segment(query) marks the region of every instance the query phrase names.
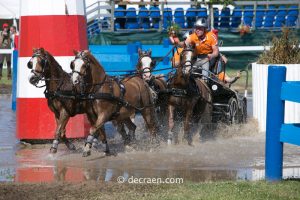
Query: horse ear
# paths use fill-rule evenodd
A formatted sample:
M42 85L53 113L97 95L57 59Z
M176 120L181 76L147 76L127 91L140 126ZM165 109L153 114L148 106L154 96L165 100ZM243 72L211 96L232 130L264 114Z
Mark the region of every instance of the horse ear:
M149 56L151 57L152 51L151 47L148 51Z
M77 55L78 53L78 51L74 49L73 50L74 55Z
M41 53L45 53L43 52L45 51L43 47L40 48Z
M138 48L138 52L139 56L143 53L142 52L141 48Z

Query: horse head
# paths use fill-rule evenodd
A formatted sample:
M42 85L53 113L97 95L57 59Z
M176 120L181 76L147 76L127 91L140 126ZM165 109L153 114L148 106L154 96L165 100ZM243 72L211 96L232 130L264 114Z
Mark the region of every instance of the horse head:
M41 81L45 76L45 72L47 69L47 64L48 60L47 58L48 52L45 51L44 48L40 48L36 49L34 47L32 57L27 64L27 67L32 70L31 71L32 75L29 78L30 83L34 85L37 85L39 81Z
M154 68L156 64L155 60L152 60L151 55L152 54L152 50L150 49L147 51L143 51L140 49L138 49L139 58L138 61L137 65L137 69L139 73L145 81L149 81L152 77L152 76L151 72L153 68Z
M70 67L72 71L72 81L74 85L78 84L83 81L83 78L87 76L89 71L90 66L90 62L89 55L88 57L89 51L87 50L80 51L74 50L73 49L74 56L75 54L75 59L70 63Z
M91 85L89 86L97 85L101 85L105 80L106 74L103 67L102 66L90 52L90 51L86 50L80 51L74 50L75 59L70 63L70 67L72 71L72 81L75 86L78 85Z
M184 76L188 76L190 73L192 69L194 54L194 49L190 46L186 46L186 44L183 50L180 55L180 62L179 69L177 70L181 70Z

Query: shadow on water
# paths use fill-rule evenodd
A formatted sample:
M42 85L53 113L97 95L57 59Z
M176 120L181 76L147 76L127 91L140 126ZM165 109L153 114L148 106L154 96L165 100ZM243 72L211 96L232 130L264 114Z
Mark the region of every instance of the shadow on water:
M110 138L109 142L113 151L117 151L119 155L108 157L104 156L103 152L98 150L93 150L92 155L86 158L81 157L80 147L81 149L84 141L80 140L74 141L79 151L73 152L68 151L64 145L59 146L59 150L57 154L53 155L49 153L50 144L35 145L23 144L19 143L15 136L16 118L15 114L11 109L11 100L9 96L0 96L0 182L80 182L89 180L100 181L111 181L116 182L120 181L120 177L123 182L134 182L136 179L140 182L146 182L154 178L156 182L163 183L177 183L190 181L197 182L239 180L259 180L264 179L264 135L255 132L256 123L249 121L248 125L228 127L220 125L216 138L208 141L200 141L196 137L194 147L190 147L185 144L181 144L170 147L163 143L160 148L151 152L144 150L137 150L126 151L121 141L121 138L117 133L114 138L115 130L109 123L106 129L109 132ZM285 167L283 172L284 178L300 178L299 148L288 146L285 150ZM147 138L147 134L143 128L144 126L142 121L138 119L137 126L137 135L138 139Z

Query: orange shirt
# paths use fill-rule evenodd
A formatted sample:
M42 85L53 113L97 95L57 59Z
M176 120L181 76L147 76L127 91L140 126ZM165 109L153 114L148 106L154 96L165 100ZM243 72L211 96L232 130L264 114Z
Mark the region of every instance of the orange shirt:
M225 73L224 72L220 72L217 76L219 80L223 81L224 83L225 81Z
M172 59L172 62L175 63L179 63L180 61L180 55L183 50L183 48L177 48L177 50L176 50Z
M196 33L191 34L189 38L191 44L195 46L195 51L197 55L202 54L209 54L213 52L212 46L216 46L218 43L217 39L215 34L211 32L207 32L206 34L205 32L205 38L202 40L200 40L196 34Z

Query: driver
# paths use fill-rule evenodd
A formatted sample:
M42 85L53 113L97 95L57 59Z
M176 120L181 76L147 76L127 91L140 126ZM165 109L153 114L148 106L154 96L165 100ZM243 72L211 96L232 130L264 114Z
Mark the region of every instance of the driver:
M185 41L181 42L174 41L175 45L176 43L180 46L184 46L184 45L188 46L191 45L195 48L195 52L197 56L197 59L193 66L194 70L193 69L194 73L202 70L203 78L205 81L209 75L209 71L210 63L214 63L219 54L218 42L215 34L207 30L208 27L206 19L202 18L196 21L194 25L194 33L189 36Z

